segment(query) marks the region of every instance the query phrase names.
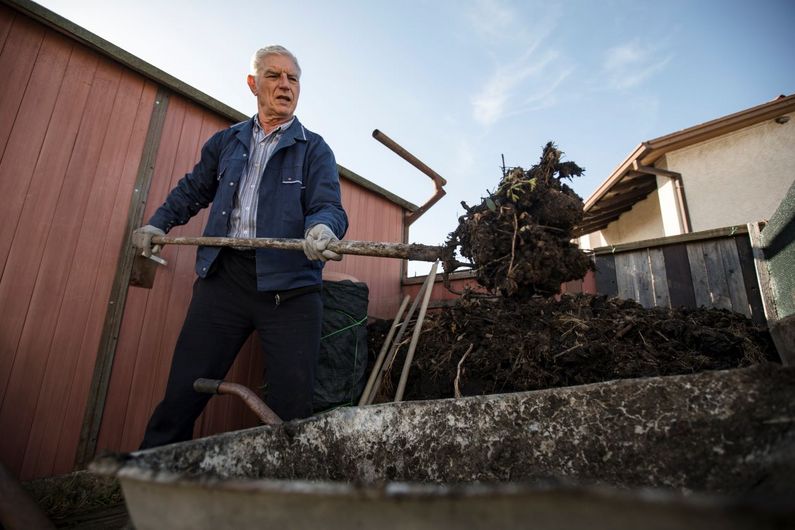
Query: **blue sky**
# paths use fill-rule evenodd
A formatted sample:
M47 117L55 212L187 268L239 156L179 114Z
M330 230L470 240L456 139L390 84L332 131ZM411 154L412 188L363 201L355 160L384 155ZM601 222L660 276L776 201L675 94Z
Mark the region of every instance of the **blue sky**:
M795 94L795 0L601 1L418 0L308 0L300 2L245 1L41 0L41 4L247 115L255 112L255 102L244 83L250 56L260 45L282 43L296 54L303 68L302 91L297 113L307 127L323 135L334 150L340 164L415 204L422 204L434 191L430 180L370 137L377 127L447 179L447 195L410 228L410 241L441 245L463 211L459 202L475 203L499 182L502 154L507 165L528 167L536 161L545 142L552 140L587 172L572 185L585 200L638 143L769 101L780 94ZM414 263L409 272L423 272L428 266Z

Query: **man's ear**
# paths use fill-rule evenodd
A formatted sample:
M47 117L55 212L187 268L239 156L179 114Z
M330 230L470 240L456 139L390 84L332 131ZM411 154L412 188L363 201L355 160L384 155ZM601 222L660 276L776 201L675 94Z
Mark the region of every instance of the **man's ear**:
M257 95L257 89L256 80L254 76L250 74L247 77L247 83L252 93L252 94Z

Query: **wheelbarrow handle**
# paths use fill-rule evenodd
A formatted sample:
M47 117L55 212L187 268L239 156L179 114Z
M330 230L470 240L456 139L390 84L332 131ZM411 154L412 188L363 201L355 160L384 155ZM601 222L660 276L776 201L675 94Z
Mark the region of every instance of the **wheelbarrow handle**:
M246 387L239 384L226 382L222 380L217 380L201 378L194 381L193 389L197 392L202 393L235 395L241 398L244 402L257 416L265 425L278 425L283 423L280 417L273 412L256 394Z

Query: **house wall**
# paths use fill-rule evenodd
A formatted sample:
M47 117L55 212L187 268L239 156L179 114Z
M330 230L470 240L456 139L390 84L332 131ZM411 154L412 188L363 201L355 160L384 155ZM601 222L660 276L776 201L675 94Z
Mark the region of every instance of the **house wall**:
M692 226L694 232L734 225L740 225L768 218L773 214L795 178L795 114L789 114L790 120L784 124L778 124L771 120L707 141L669 153L665 157L664 166L682 175Z
M586 235L580 238L579 243L581 249L589 249L641 240L658 238L666 235L661 221L660 202L656 191L650 194L647 198L635 204L632 209L625 213L618 219L604 229Z
M224 113L201 98L178 95L168 79L142 73L118 61L110 43L98 44L82 29L78 38L59 22L18 7L0 6L0 198L0 365L0 461L21 480L70 472L78 461L89 462L96 450L123 451L138 448L148 416L162 395L173 348L190 297L195 247L167 247L163 252L170 265L159 268L153 290L128 286L131 258L130 231L147 219L179 178L194 165L204 140L239 117ZM341 178L342 199L351 221L348 237L403 242L403 207L361 184ZM401 268L400 260L348 257L328 270L350 274L370 285L372 314L392 316L399 305ZM207 434L254 425L256 421L237 399L217 397L197 423L196 434ZM263 362L257 345L249 341L231 371L228 379L255 388L261 384ZM172 235L199 235L207 212L202 212Z
M790 113L788 122L780 124L770 120L728 134L668 153L655 162L655 167L681 173L691 225L692 233L767 219L773 214L795 178L795 114ZM665 177L657 176L658 189L604 229L580 237L581 248L595 248L666 236L673 236L683 233L673 182Z

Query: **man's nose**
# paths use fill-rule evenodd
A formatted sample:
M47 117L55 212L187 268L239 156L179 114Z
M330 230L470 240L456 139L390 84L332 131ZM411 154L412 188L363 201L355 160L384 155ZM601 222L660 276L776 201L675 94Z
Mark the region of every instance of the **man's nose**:
M285 72L284 72L280 75L279 80L279 86L289 88L290 85L287 73Z

